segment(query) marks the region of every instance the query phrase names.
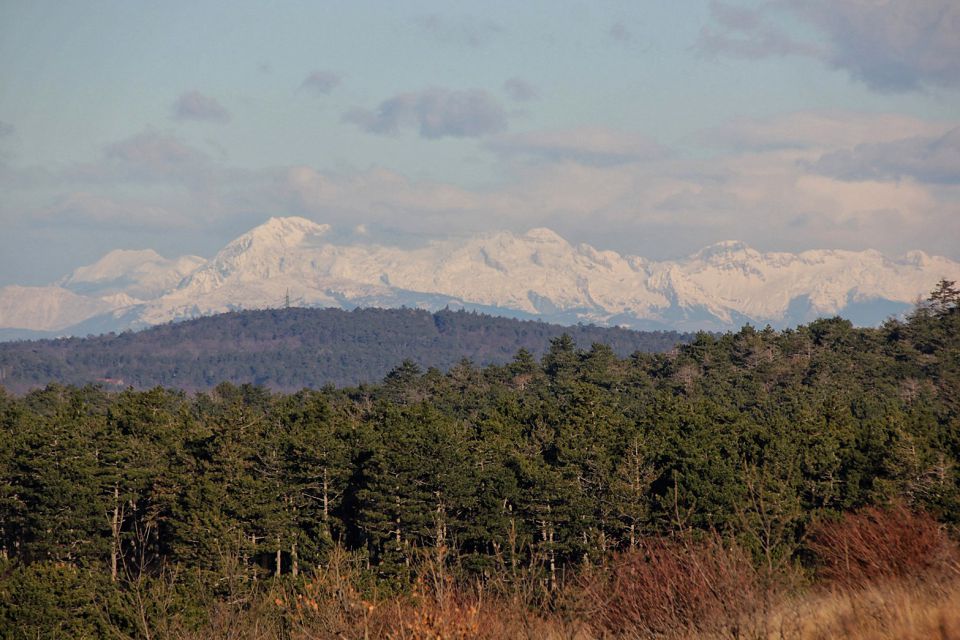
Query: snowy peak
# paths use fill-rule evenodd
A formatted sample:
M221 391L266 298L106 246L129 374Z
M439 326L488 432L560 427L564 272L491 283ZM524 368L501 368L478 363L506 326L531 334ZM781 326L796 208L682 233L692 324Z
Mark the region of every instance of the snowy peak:
M113 280L125 276L131 271L139 268L146 264L152 264L164 262L164 258L153 249L137 250L129 250L119 249L111 251L94 263L90 265L79 267L61 281L64 286L79 283L93 283Z
M536 242L563 245L568 245L567 241L553 230L543 227L540 227L531 229L525 233L523 237L532 240Z
M304 244L309 239L320 238L330 230L329 225L320 225L304 218L296 217L279 218L274 217L232 241L218 253L206 268L216 267L220 271L231 271L260 263L275 261Z
M845 314L860 324L874 324L909 308L942 278L960 281L960 262L915 251L893 259L874 251L813 250L800 253L760 252L740 241L730 240L713 244L684 259L662 262L569 242L551 229L535 228L524 233L494 232L462 240L435 241L413 250L373 244L335 243L329 226L298 217L272 218L230 242L209 261L189 256L169 261L153 251L113 251L92 265L78 268L52 287L0 289L0 328L68 330L76 326L118 329L137 327L232 310L294 305L350 308L356 306L443 308L448 305L510 315L524 315L561 323L589 322L633 327L719 330L735 328L745 322L789 326L825 315Z
M902 257L902 261L906 264L922 267L930 262L930 257L923 251L916 250L908 252Z
M212 259L181 284L181 289L198 288L202 291L208 292L225 282L232 276L239 275L247 279L268 279L287 270L288 258L317 241L329 231L330 226L318 224L301 217L274 218L233 240Z
M253 248L263 249L268 248L284 248L296 246L303 242L307 237L319 237L327 233L330 229L330 225L320 224L301 217L271 217L267 222L242 235L226 246L225 251L232 248L246 250Z

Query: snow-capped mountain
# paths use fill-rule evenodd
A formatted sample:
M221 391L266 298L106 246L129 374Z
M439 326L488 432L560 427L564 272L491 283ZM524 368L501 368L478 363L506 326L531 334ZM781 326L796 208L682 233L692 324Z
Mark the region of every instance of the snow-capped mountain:
M182 279L207 261L197 256L185 256L172 260L165 259L154 250L113 250L94 263L76 269L55 284L75 292L101 297L112 294L125 294L133 299L146 300L157 297L179 284Z
M505 315L539 317L552 322L614 324L637 328L728 329L747 322L785 326L829 315L843 314L859 324L877 324L888 316L909 308L941 279L960 280L960 263L915 251L895 259L873 251L812 250L799 253L759 252L738 241L716 243L683 260L658 262L570 243L548 228L533 229L522 235L505 232L480 235L464 241L437 241L413 250L379 245L337 244L329 240L330 227L297 217L274 218L232 241L210 260L188 256L169 261L152 251L113 251L94 264L79 268L50 287L7 287L0 290L0 327L7 338L39 331L65 335L134 328L232 310L286 306L416 306L435 310L446 306L478 309Z

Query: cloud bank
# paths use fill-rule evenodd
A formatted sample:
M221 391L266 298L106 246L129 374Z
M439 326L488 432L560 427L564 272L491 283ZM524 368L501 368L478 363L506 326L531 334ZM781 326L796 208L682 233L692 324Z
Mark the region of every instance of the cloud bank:
M847 181L870 180L902 180L908 178L925 183L960 184L960 128L954 128L938 137L913 137L887 142L861 144L851 149L838 150L825 154L809 166L819 173Z
M492 135L477 147L502 169L502 180L472 188L440 181L419 180L378 166L363 171L333 172L306 165L241 170L168 132L148 131L107 145L96 160L33 176L33 190L43 182L58 193L52 204L26 211L26 219L43 225L54 219L91 230L111 227L163 229L167 235L195 233L197 228L222 228L226 237L271 215L303 215L345 230L365 224L370 241L413 236L433 237L505 228L520 232L539 225L553 228L565 236L623 252L659 258L683 255L720 238L738 238L762 249L875 248L895 255L916 247L958 258L956 241L960 231L960 122L938 123L898 115L851 112L799 112L761 119L739 119L702 134L719 149L712 155L687 156L633 131L584 127ZM417 93L396 127L421 127ZM24 209L0 204L0 220L11 223L23 217ZM15 196L29 176L10 175L4 182ZM433 134L464 126L439 119Z

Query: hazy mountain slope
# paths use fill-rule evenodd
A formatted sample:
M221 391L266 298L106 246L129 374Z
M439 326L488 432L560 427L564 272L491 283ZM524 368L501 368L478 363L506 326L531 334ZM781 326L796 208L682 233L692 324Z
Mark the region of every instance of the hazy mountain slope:
M77 294L59 286L33 287L7 286L0 289L0 327L9 328L24 328L39 331L55 331L64 329L85 319L105 313L115 307L110 302L96 298Z
M177 286L183 278L207 261L197 256L185 256L171 260L164 258L152 250L113 250L93 264L78 268L62 279L57 284L74 292L92 295L126 294L133 299L145 300L154 298Z
M760 252L734 240L717 243L683 260L658 262L569 243L550 229L533 229L524 234L490 233L463 240L436 241L412 250L369 244L336 244L329 239L330 228L299 217L273 218L231 242L207 262L191 256L169 261L150 251L114 251L92 266L79 268L58 283L58 288L32 288L33 305L19 304L26 294L11 287L0 291L0 329L61 331L64 335L147 326L234 310L293 306L353 308L359 306L481 309L495 314L530 316L568 324L582 321L635 328L730 329L747 322L784 327L828 315L845 314L860 324L877 324L891 314L907 309L943 278L960 281L960 263L915 251L894 259L874 251L811 250L800 253Z
M155 327L144 331L94 337L0 344L0 385L17 392L52 382L79 384L92 383L143 388L161 385L192 390L209 388L223 381L256 383L287 390L331 384L342 385L379 381L407 357L424 367L448 368L466 356L479 365L509 362L521 347L539 356L548 346L549 340L567 331L585 349L595 342L606 343L621 357L637 351L663 351L690 337L672 332L643 333L623 329L586 326L564 327L545 323L494 317L475 313L443 311L435 314L413 309L347 311L290 308L277 310L237 312Z
M52 285L43 287L26 287L12 286L0 288L0 340L37 337L44 332L83 333L85 322L94 319L89 328L101 328L106 331L127 326L130 321L129 312L146 300L155 298L176 287L184 277L207 261L197 256L185 256L170 261L151 250L134 251L115 249L93 264L78 268Z

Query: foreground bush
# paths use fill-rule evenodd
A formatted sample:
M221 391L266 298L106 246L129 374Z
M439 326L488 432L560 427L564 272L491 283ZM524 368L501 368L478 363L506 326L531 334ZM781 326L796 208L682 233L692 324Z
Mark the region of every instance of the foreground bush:
M818 571L821 577L830 582L848 587L856 587L894 578L942 577L958 571L958 552L956 544L947 536L943 526L927 513L911 510L902 504L889 507L870 507L854 513L844 514L836 521L821 521L813 526L808 545L818 562Z
M616 556L608 566L589 574L582 584L592 625L598 632L616 637L681 637L694 632L706 632L739 637L749 628L754 636L763 625L764 613L773 595L772 584L757 571L747 553L734 544L726 542L717 535L698 542L687 539L654 538L644 542L640 549Z

